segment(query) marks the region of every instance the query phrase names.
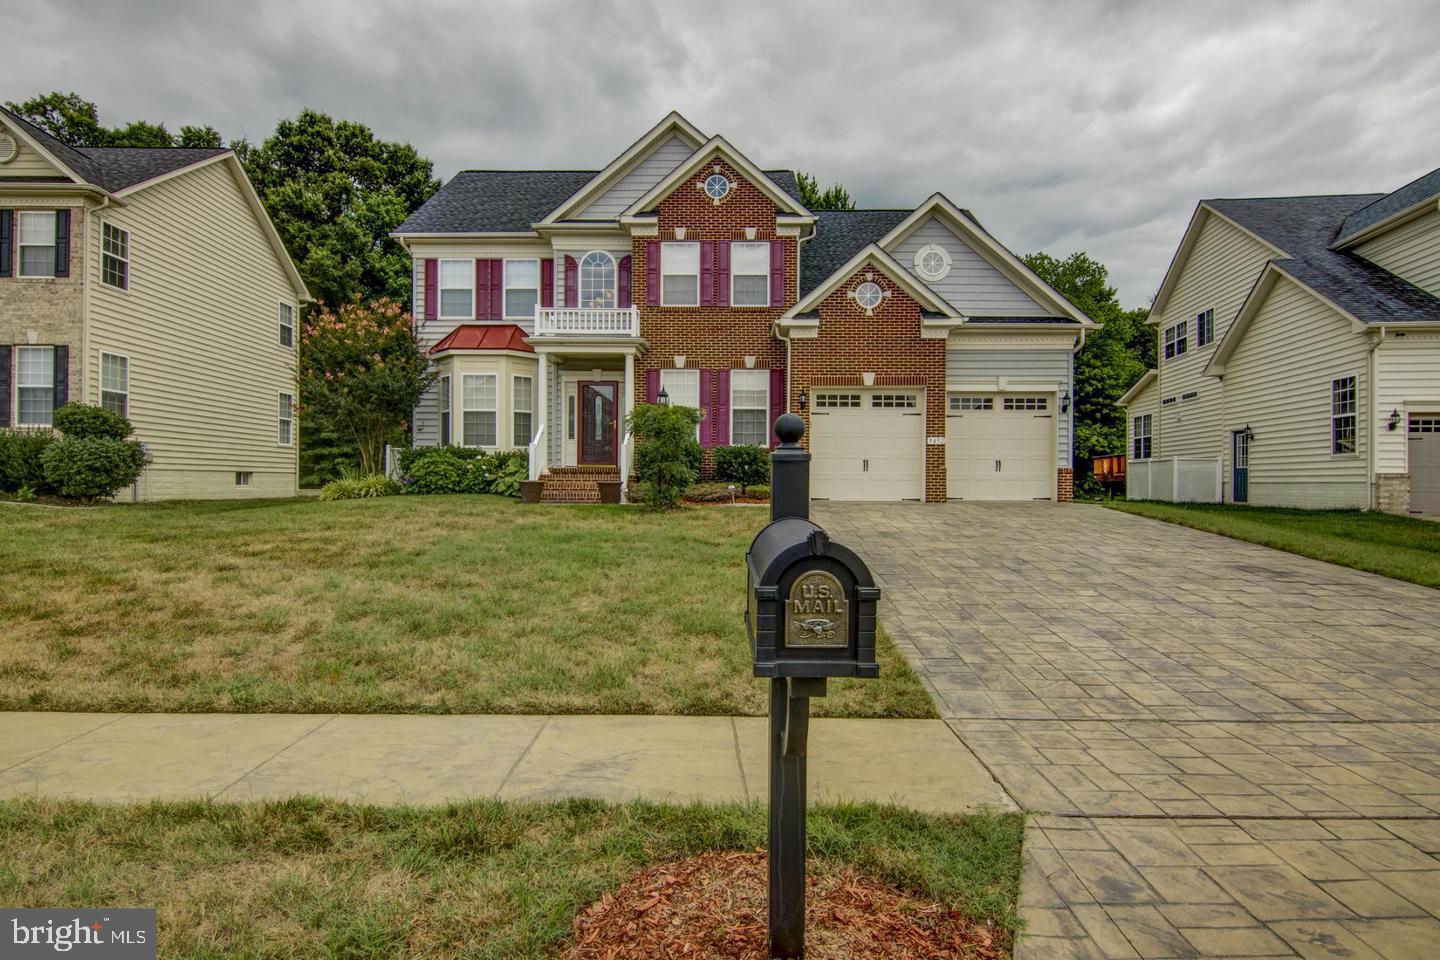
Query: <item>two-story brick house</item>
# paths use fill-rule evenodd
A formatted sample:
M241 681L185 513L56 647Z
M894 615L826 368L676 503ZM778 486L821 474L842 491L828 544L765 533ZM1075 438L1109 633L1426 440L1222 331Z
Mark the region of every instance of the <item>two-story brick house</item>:
M440 372L438 385L415 412L415 443L529 449L532 475L557 481L551 500L570 497L583 477L628 476L633 452L622 425L635 403L665 399L701 409L701 447L774 443L770 425L786 409L807 419L814 497L838 499L1068 499L1070 492L1072 357L1091 323L981 227L974 217L937 193L914 210L809 211L789 170L763 170L721 136L707 136L673 113L599 171L464 171L452 179L394 233L414 256L414 308L420 334Z
M129 417L150 461L128 499L291 496L297 488L296 374L299 306L309 295L232 150L216 149L74 148L12 113L0 108L0 428L50 428L54 410L70 400L101 405Z

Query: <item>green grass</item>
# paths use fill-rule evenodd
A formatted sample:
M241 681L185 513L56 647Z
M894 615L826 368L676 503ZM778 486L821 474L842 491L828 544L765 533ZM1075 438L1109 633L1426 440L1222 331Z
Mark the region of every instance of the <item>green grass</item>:
M1344 566L1431 587L1440 587L1440 523L1374 512L1313 510L1205 504L1176 504L1151 501L1107 501L1106 506L1129 513L1172 522Z
M0 506L0 709L267 712L765 714L766 683L752 678L744 627L744 551L768 514L760 509L692 508L660 515L632 508L526 506L499 498L454 496L331 502L304 500L156 504L77 510ZM934 708L922 685L889 641L881 638L881 679L837 682L815 706L818 716L934 717Z
M711 850L753 850L765 843L765 811L761 806L623 805L578 800L543 805L482 801L440 808L381 808L305 799L263 804L223 805L206 802L113 806L33 800L0 801L0 902L34 907L153 906L159 909L159 956L166 958L497 958L552 958L562 946L575 912L643 867ZM971 918L1014 930L1023 820L1020 814L937 817L877 806L820 806L809 813L809 870L822 874L847 864L904 890L954 905Z

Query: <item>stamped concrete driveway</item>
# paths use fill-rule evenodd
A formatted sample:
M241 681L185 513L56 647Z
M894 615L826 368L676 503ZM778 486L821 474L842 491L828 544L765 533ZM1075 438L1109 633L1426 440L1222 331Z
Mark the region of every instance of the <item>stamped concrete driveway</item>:
M950 725L1019 804L1039 812L1027 834L1022 906L1028 929L1016 959L1108 957L1337 957L1404 960L1440 957L1440 592L1184 528L1082 504L951 504L937 505L817 504L816 520L865 557L885 589L880 619L920 672Z

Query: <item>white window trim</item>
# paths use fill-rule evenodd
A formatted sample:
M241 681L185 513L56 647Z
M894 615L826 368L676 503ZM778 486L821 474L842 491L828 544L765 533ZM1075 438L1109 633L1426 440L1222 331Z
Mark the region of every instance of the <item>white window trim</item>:
M14 347L12 396L11 398L14 423L16 427L53 427L54 353L54 345L38 344L22 344ZM50 424L23 422L20 418L21 414L20 393L22 386L20 378L20 351L31 350L50 350L50 389L52 393L52 421ZM25 389L39 389L27 387Z
M761 409L764 422L769 423L769 412L771 408L771 375L768 369L762 370L749 368L744 370L732 370L730 376L729 434L729 445L751 445L753 444L739 444L736 439L735 416L738 408L735 402L735 396L737 380L736 373L751 374L763 374L762 381L764 385L765 399L762 407L749 406L742 409L750 410ZM764 447L768 446L768 442L753 445ZM769 430L774 428L769 426L766 432L768 441Z
M499 414L500 410L499 374L494 372L462 372L460 376L461 400L461 433L459 445L480 449L494 450L499 448L501 435ZM495 443L490 445L480 444L471 445L466 442L465 429L465 414L470 412L492 412L495 416ZM494 407L471 407L466 404L465 380L470 377L487 377L494 382Z
M476 268L474 259L452 258L441 258L437 261L436 274L436 306L439 319L474 319L476 311ZM459 314L448 314L444 312L444 293L446 289L457 290L462 289L461 287L444 287L444 267L445 263L469 263L469 307L466 312Z
M453 445L454 441L453 418L452 378L448 373L438 378L439 391L437 402L437 437L441 445Z
M703 265L701 261L702 247L698 241L662 241L660 248L660 270L659 274L661 288L660 305L667 307L699 307L701 300L701 276L703 272ZM665 296L666 287L665 276L692 277L696 280L694 301L684 303L668 301ZM694 273L670 272L666 270L666 250L681 247L694 248L696 268Z
M535 423L536 405L536 376L529 374L511 374L511 392L510 396L511 408L510 426L512 432L511 445L516 448L527 447L533 438L536 427ZM517 396L516 388L517 382L522 379L530 380L529 398L530 405L528 410L521 410L516 402ZM518 413L527 413L530 417L530 435L522 438L515 435L515 420Z
M276 445L280 447L289 447L294 445L295 439L295 417L294 412L295 398L293 394L280 391L277 395L277 404L276 408L277 422ZM289 417L280 416L280 402L282 398L288 401L286 405ZM281 423L288 424L288 439L281 440Z
M940 244L928 243L921 246L916 252L913 260L916 274L923 280L931 282L937 282L946 278L953 267L953 261L949 252ZM942 260L942 266L940 270L933 274L926 272L922 267L925 256L932 252L938 253Z
M99 279L101 286L128 296L133 278L132 270L133 250L133 236L129 228L122 227L118 224L102 219L100 223L99 238L100 243L99 254ZM105 247L105 231L107 227L120 231L125 234L125 241L126 257L115 257L125 263L125 284L122 288L106 283L104 279L105 274L104 267L106 256L114 256L107 253Z
M277 301L277 344L284 350L295 350L298 346L298 325L297 321L298 311L293 303L283 301ZM287 325L280 321L287 306L289 310L290 343L286 345L280 337L280 331Z
M1190 353L1189 320L1185 319L1165 328L1162 335L1161 351L1164 360L1175 360ZM1182 341L1185 345L1184 349L1178 349Z
M619 279L618 262L613 254L605 250L596 249L588 251L579 259L577 267L577 298L580 308L587 308L587 303L585 281L585 261L593 256L603 256L609 260L612 282L609 288L611 307L602 309L612 309L618 307L619 299Z
M752 309L769 307L771 302L771 272L769 264L769 253L770 245L768 241L733 241L731 245L731 268L729 306ZM764 247L766 252L765 267L759 274L749 273L741 274L735 267L735 246L749 245L757 247ZM741 276L763 276L765 283L765 295L762 302L753 304L738 304L736 299L735 282Z
M1197 313L1195 317L1195 345L1198 350L1215 342L1214 323L1214 313L1213 308L1205 308ZM1203 320L1209 314L1209 322L1210 336L1202 344L1201 339Z
M129 370L130 356L112 351L98 350L97 367L98 397L101 406L104 407L104 397L106 393L123 393L125 400L125 411L124 416L128 418L130 414L129 401ZM124 360L125 364L125 387L124 391L106 390L104 383L104 360L107 356Z
M1138 414L1132 418L1131 429L1132 433L1131 437L1130 460L1134 462L1147 462L1153 458L1153 414ZM1150 455L1143 457L1133 456L1136 441L1142 438L1150 442ZM1138 421L1145 425L1145 432L1141 434Z
M1357 459L1360 455L1360 387L1361 380L1358 372L1345 372L1330 378L1327 400L1331 410L1329 418L1331 427L1329 435L1330 447L1330 458L1338 460ZM1336 414L1334 410L1335 384L1346 379L1354 380L1353 393L1354 412L1347 414ZM1335 422L1343 417L1353 420L1353 450L1345 452L1335 450Z
M19 279L57 279L54 267L50 274L27 274L23 272L24 257L23 252L25 247L49 247L56 250L56 258L55 267L58 268L58 251L55 236L55 226L58 221L58 210L22 210L16 210L14 231L15 241L15 276ZM51 240L50 244L26 244L21 241L22 231L20 226L21 218L28 214L50 214L52 225L50 235Z
M502 273L501 308L503 318L509 320L529 320L533 319L534 314L513 315L508 313L508 291L513 290L534 290L536 297L536 306L541 303L541 287L540 264L539 258L507 258L503 260ZM533 263L535 267L535 286L511 286L510 281L511 271L509 267L511 263Z
M701 384L701 371L697 368L661 368L659 376L659 389L667 392L668 399L672 405L690 406L686 404L676 404L673 392L669 391L666 385L667 375L671 378L689 379L693 374L694 382L694 394L697 402L692 409L701 410L700 402L702 385ZM698 442L700 435L700 426L698 421L695 428L695 437Z

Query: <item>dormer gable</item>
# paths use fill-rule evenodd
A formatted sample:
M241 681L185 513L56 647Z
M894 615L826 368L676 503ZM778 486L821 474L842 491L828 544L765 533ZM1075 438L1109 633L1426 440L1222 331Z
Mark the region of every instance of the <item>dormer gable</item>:
M776 327L788 335L813 336L820 323L818 310L832 295L849 285L845 293L866 311L875 309L880 304L865 301L866 295L876 295L875 291L862 289L867 285L878 288L880 297L885 292L874 282L876 275L882 275L891 285L910 297L921 309L923 335L942 338L964 319L948 302L915 277L878 244L872 242L858 252L824 281L802 297L776 321Z
M638 197L645 193L693 152L706 138L702 132L677 112L672 111L541 220L540 225L549 225L568 220L615 220Z
M766 196L774 205L778 221L805 228L813 227L815 216L798 201L787 193L743 154L722 137L714 136L625 210L621 216L621 222L632 222L654 212L661 202L707 167L719 165L732 171ZM730 187L720 185L716 180L716 194L710 194L716 203L723 202Z
M31 140L22 134L17 125L6 125L4 118L0 118L0 182L13 181L74 182L74 177Z

